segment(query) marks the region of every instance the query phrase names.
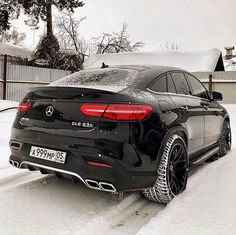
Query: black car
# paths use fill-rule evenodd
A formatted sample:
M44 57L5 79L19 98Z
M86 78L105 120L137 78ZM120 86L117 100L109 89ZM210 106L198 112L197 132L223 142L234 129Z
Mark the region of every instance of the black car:
M182 192L186 187L189 170L208 160L214 160L227 154L231 147L231 139L230 120L227 111L217 101L222 99L222 94L215 92L209 93L199 80L190 73L172 67L139 65L135 66L115 66L81 71L52 83L48 86L32 89L19 105L17 115L13 125L10 143L11 150L10 163L16 167L32 170L39 170L44 174L53 173L60 177L69 177L76 181L81 181L90 188L114 193L126 191L141 190L148 199L166 204L172 200L174 196Z

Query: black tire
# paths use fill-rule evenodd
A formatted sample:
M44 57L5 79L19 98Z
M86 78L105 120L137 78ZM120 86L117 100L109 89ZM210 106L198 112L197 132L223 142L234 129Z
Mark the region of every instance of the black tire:
M231 144L232 140L231 135L231 129L229 120L225 120L223 124L223 125L220 138L219 141L219 148L220 146L219 153L219 157L222 157L226 155L231 149Z
M165 146L160 155L161 159L157 173L157 180L153 187L143 190L143 193L146 198L152 201L158 202L160 203L167 204L178 194L184 191L186 187L188 174L188 159L187 154L186 145L184 141L180 136L176 134L172 134L166 141Z

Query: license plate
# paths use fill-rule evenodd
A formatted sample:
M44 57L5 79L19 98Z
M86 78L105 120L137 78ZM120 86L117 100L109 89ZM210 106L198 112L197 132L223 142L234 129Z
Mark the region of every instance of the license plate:
M32 146L30 152L30 156L33 157L46 160L49 161L55 162L59 163L64 164L66 159L66 152L59 151L57 150L53 150L45 148L38 147L34 146Z

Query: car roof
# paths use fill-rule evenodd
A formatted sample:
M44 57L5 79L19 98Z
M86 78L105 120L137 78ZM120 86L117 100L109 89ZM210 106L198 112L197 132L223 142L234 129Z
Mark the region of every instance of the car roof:
M169 66L155 65L115 65L111 66L107 65L112 69L126 69L138 71L140 72L140 76L144 77L142 78L144 79L140 79L137 84L133 84L140 88L144 88L145 87L153 81L153 79L154 79L165 73L173 71L179 71L186 72L185 70L174 67ZM102 68L101 69L102 71Z
M161 74L168 71L175 70L183 70L175 67L168 66L156 65L148 65L142 64L144 65L138 64L140 65L115 65L109 66L108 64L109 68L113 68L128 69L140 71L140 72L149 70L154 71L157 73Z

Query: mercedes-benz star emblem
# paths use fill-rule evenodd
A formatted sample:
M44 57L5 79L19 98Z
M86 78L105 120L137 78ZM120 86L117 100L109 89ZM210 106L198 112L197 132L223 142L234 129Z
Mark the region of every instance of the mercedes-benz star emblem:
M53 115L54 110L53 106L48 106L46 109L46 115L49 117Z

